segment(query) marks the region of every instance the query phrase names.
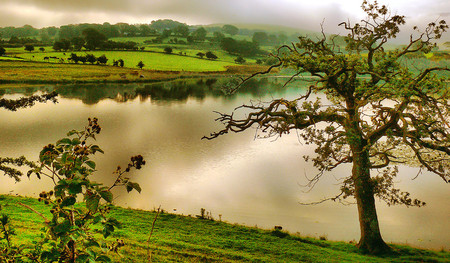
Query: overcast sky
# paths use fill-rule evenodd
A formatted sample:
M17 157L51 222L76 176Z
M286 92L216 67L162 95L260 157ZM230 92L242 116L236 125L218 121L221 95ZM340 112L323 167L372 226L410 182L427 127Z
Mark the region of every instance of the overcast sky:
M356 21L364 17L360 7L362 0L208 0L0 0L0 27L11 26L22 26L29 23L35 27L58 26L65 24L90 23L99 23L108 22L113 24L118 22L135 23L149 23L153 20L169 18L192 25L199 24L226 23L250 23L283 25L316 31L320 30L320 24L325 17L325 26L329 32L333 30L338 23L347 20ZM449 21L450 7L450 0L379 0L379 3L388 5L394 14L406 15L408 25L423 25L427 22L444 19Z

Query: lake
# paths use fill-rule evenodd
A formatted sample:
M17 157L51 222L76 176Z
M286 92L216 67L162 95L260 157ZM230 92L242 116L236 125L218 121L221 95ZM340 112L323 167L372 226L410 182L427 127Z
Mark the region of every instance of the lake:
M102 130L96 142L105 151L104 155L96 155L97 169L95 180L111 185L114 180L112 173L118 165L126 166L130 156L140 154L148 161L143 169L131 174L132 179L139 183L143 189L140 195L136 192L126 194L123 190L115 191L115 203L122 206L150 210L160 206L168 212L193 216L199 214L202 207L211 212L213 217L229 222L270 229L278 225L291 232L315 237L324 236L331 240L359 240L359 227L356 204L347 206L331 202L310 206L298 204L316 201L338 194L338 179L347 176L351 171L350 166L343 166L325 175L312 191L302 186L318 171L302 159L303 155L313 154L313 147L302 144L295 132L277 139L255 139L255 130L234 134L229 134L210 141L200 139L205 135L218 130L223 126L213 120L219 116L214 111L230 113L236 106L253 101L269 101L276 97L294 98L304 92L305 83L296 83L285 88L281 87L284 79L258 79L252 81L238 93L232 96L224 96L219 87L228 85L229 79L198 79L149 84L116 84L28 86L24 88L0 86L0 97L14 98L46 91L56 90L60 95L57 103L38 104L33 107L15 112L0 110L2 125L0 132L0 156L16 157L23 155L32 160L37 160L39 152L43 146L63 138L70 129L83 129L88 117L98 117ZM450 198L447 185L437 176L424 172L414 181L418 169L409 167L400 167L400 174L397 180L399 188L428 203L424 208L389 207L379 201L378 210L382 235L387 242L404 243L419 247L438 249L450 249L450 227L448 221L450 214ZM35 197L43 190L49 190L50 181L33 178L29 181L25 176L19 184L3 176L0 192L27 195Z

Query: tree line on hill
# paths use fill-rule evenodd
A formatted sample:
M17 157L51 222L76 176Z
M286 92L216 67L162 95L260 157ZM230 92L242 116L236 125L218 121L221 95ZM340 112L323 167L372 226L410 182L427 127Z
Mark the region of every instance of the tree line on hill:
M187 37L191 34L193 38L204 38L207 33L213 34L216 32L232 36L239 35L253 36L257 39L269 42L286 42L288 39L295 40L299 34L294 34L288 37L284 32L277 35L273 34L268 34L263 30L239 28L233 25L214 26L210 27L192 26L176 21L167 19L153 21L149 24L133 24L123 23L111 24L107 22L100 24L88 23L64 25L59 27L52 26L38 29L30 25L25 25L21 27L0 27L0 38L5 39L10 39L11 37L20 38L41 39L42 42L48 42L53 39L70 39L81 36L83 31L88 28L93 28L109 38L117 37L156 36L162 35L164 36L173 35L183 37Z
M231 54L237 54L243 56L253 56L261 53L258 46L265 45L279 45L295 39L294 35L290 37L283 33L277 35L273 34L269 34L261 30L252 30L241 28L231 25L227 25L211 27L192 26L176 21L168 19L152 21L150 24L136 24L118 23L113 25L109 23L97 24L90 24L86 23L73 25L65 25L58 27L46 27L38 29L28 25L21 27L6 27L0 28L0 46L5 47L21 47L26 45L41 46L53 45L53 48L58 51L77 50L81 50L83 47L89 50L99 49L110 50L138 50L138 44L132 41L124 42L116 42L107 39L115 37L154 37L145 43L162 43L166 42L176 44L192 44L205 42L209 42L215 44ZM252 41L244 40L236 40L232 38L238 34L245 35Z

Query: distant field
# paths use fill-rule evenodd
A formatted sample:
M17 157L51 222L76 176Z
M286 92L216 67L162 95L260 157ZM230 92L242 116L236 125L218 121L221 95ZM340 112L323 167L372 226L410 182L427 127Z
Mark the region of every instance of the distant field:
M203 76L235 74L249 74L266 70L268 67L255 65L233 65L227 66L226 71L208 72L169 71L157 71L146 69L126 68L85 64L54 63L46 62L39 62L12 60L0 60L0 83L74 83L122 82L146 82Z
M156 38L154 37L115 37L108 39L117 42L126 42L130 41L135 42L139 44L143 44L145 40L150 40Z
M5 47L7 54L11 55L11 54L30 53L27 51L25 51L24 47L18 47L12 48L8 47L10 48L6 48ZM45 51L53 51L52 46L44 46ZM42 52L38 49L42 47L35 47L35 50L31 53Z
M22 60L21 58L11 57L6 57L0 56L0 61L17 61Z
M107 66L70 64L45 63L41 62L13 61L0 61L1 82L6 83L56 83L61 82L65 83L84 82L102 82L107 81L111 82L132 81L145 81L171 79L190 74L188 73L184 74L180 73L162 72L156 72L148 70L141 70ZM140 78L140 75L144 75L146 78Z
M234 65L234 62L214 61L185 56L181 56L174 54L166 54L150 52L130 51L94 51L92 52L73 52L78 55L93 54L98 57L104 54L108 59L108 65L112 65L113 60L123 59L125 63L125 67L136 68L140 60L145 64L145 69L168 71L185 71L200 72L225 71L227 66ZM71 52L66 52L64 56L63 52L31 52L19 54L19 56L27 60L43 62L45 57L52 57L64 58L66 62Z

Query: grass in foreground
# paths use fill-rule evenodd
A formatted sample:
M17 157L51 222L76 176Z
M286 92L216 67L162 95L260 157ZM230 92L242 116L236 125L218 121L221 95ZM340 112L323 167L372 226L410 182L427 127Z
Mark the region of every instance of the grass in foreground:
M148 244L149 249L152 255L152 262L450 262L450 253L417 249L405 246L393 245L396 253L383 257L375 257L360 254L354 245L343 242L334 242L302 237L279 231L272 231L229 224L224 222L213 221L162 213L156 221L154 232ZM111 215L123 223L123 228L115 231L110 242L121 238L127 246L121 248L120 253L112 256L115 262L148 262L147 253L147 241L156 212L127 209L116 207L111 210ZM34 199L30 198L0 195L0 203L3 213L9 214L17 234L14 238L15 242L26 243L39 237L42 220L44 219L17 203L22 202L49 217L48 207Z

